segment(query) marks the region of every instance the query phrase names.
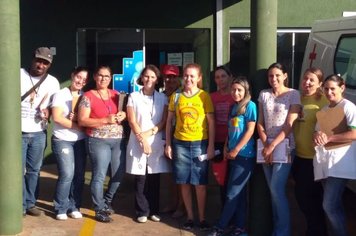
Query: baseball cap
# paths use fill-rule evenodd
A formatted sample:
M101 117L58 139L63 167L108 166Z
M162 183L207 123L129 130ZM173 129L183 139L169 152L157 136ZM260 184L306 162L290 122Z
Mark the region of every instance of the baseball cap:
M179 76L179 70L178 66L174 65L168 65L166 64L162 66L162 74L166 75L170 75Z
M33 57L43 59L51 63L52 63L53 57L51 50L47 47L41 47L37 48L35 52L35 56Z

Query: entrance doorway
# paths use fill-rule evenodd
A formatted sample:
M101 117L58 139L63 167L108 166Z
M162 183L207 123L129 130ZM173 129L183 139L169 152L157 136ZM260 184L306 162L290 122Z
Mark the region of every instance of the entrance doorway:
M195 62L202 66L204 76L208 77L210 70L210 29L122 29L82 28L77 30L77 65L87 65L90 69L102 64L110 66L114 75L114 88L121 91L130 92L134 90L134 83L141 69L147 64L153 64L159 67L164 64L174 64L179 66L181 74L184 64ZM121 81L117 85L116 81Z

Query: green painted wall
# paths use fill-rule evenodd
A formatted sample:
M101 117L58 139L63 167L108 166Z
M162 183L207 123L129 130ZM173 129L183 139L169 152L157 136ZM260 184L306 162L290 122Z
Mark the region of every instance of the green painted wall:
M333 18L342 16L343 11L356 11L356 1L352 0L278 0L278 28L284 27L291 28L303 27L304 28L309 28L315 20ZM228 30L231 28L239 28L250 27L250 1L248 0L235 1L231 0L224 0L225 7L224 14L224 41L225 45L229 45L229 37ZM223 54L224 61L226 64L229 60L229 47L225 46Z
M33 49L41 45L56 46L57 54L51 72L59 77L63 81L76 61L76 29L80 27L131 28L209 28L211 33L210 64L211 69L215 64L214 54L215 44L215 16L216 0L164 0L148 1L144 0L124 1L108 0L104 1L94 0L79 0L75 1L63 0L46 1L42 0L20 0L21 20L21 44L22 66L26 67L30 60ZM342 11L356 11L356 0L312 0L279 0L278 5L278 27L310 27L314 20L330 18L341 16ZM223 60L226 64L229 60L229 28L240 27L250 27L250 0L223 0L224 16L223 39L224 45Z

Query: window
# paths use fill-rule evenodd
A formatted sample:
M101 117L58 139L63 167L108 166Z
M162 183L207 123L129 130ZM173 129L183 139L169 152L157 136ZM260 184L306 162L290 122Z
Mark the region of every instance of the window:
M336 49L335 58L335 63L334 67L336 73L341 75L345 80L346 81L346 85L351 88L356 88L356 36L354 35L348 35L346 36L342 36L340 39Z
M289 82L291 87L298 88L299 84L299 78L301 74L301 68L305 49L310 31L309 29L279 29L277 32L277 61L282 63L288 67L289 71L288 73L290 78ZM236 75L240 74L249 75L250 61L249 55L250 51L250 29L243 29L241 30L230 30L230 67L232 72Z

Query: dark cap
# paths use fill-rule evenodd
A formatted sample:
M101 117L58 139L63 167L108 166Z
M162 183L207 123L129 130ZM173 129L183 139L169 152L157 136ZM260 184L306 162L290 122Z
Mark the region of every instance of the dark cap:
M52 63L53 57L53 55L51 51L48 47L41 47L36 49L34 57L37 58L43 59L51 63Z
M162 74L165 75L170 75L179 76L179 70L178 66L174 65L163 65L162 68Z

